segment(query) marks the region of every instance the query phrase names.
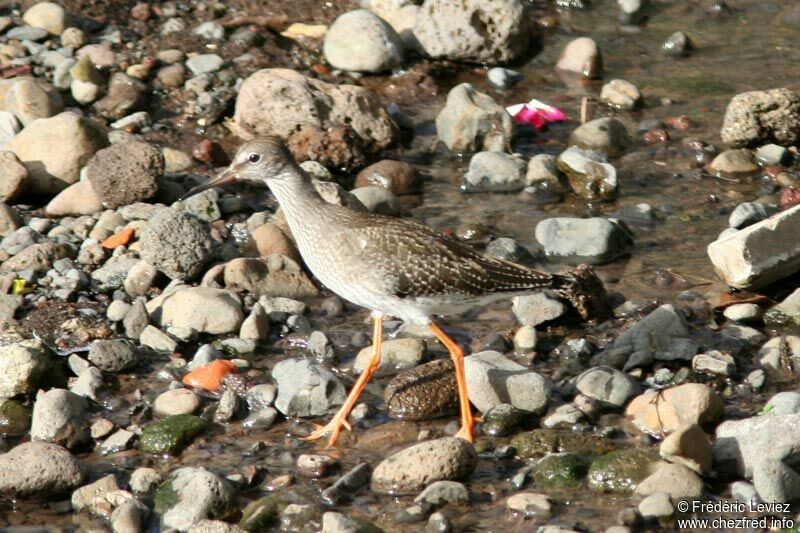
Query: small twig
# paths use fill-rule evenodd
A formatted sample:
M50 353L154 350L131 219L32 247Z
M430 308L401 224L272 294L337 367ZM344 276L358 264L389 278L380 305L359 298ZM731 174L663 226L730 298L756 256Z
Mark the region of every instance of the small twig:
M595 101L594 98L587 96L583 96L581 102L581 111L580 116L582 124L587 122L593 114L593 109L590 110L590 104L594 104Z

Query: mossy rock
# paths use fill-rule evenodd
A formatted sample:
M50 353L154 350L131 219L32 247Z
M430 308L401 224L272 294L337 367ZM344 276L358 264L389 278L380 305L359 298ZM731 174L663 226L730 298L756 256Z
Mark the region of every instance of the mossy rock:
M239 527L250 532L257 532L266 531L279 525L280 521L280 513L286 507L286 503L283 498L276 494L270 494L248 504L244 509L242 513L242 517L239 523Z
M536 463L533 473L533 477L537 485L546 488L556 488L573 487L586 477L588 470L588 464L578 456L572 453L564 453L562 454L552 454L544 457Z
M599 436L554 429L537 429L515 435L511 440L511 445L515 447L519 456L524 457L541 457L549 454L567 452L581 456L602 455L616 448L610 440Z
M140 439L140 448L143 452L155 454L176 454L192 442L197 435L207 427L208 423L200 417L186 414L181 414L169 417L160 422L152 423L143 429Z
M588 472L589 487L598 492L631 493L641 481L650 475L652 468L660 459L654 451L637 448L629 448L610 452L595 460L591 465Z
M160 484L158 487L154 497L154 508L156 512L163 513L175 506L179 500L179 496L177 492L173 487L171 479Z
M31 424L31 414L30 409L26 407L19 402L12 400L0 401L0 435L15 436L21 436L27 433Z

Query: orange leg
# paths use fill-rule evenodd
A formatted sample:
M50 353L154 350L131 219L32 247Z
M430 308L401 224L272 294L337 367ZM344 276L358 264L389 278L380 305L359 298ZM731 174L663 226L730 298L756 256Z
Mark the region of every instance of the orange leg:
M464 364L464 353L461 347L444 333L440 328L433 323L429 323L429 328L443 344L447 348L454 363L458 389L461 420L462 425L456 436L470 442L474 442L473 427L475 422L475 418L472 414L467 392Z
M316 430L302 440L315 440L321 438L326 434L331 433L326 447L330 448L334 446L337 440L342 427L344 426L347 430L351 430L350 424L348 423L347 419L361 393L379 366L381 358L382 330L382 316L377 316L374 320L373 345L373 353L368 366L359 377L349 395L344 403L329 423L324 426L319 426Z

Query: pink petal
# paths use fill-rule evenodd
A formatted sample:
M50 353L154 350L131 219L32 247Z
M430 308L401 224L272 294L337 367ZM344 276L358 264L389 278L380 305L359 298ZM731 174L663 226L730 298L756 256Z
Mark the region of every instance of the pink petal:
M564 112L557 108L544 103L533 98L527 105L527 107L537 109L548 122L560 122L565 120L566 116Z

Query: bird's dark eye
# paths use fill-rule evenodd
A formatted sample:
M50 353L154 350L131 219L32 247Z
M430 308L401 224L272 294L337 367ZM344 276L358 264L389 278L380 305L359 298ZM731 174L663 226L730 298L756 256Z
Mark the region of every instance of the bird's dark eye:
M261 155L257 153L250 153L248 157L248 161L251 163L258 163L261 159Z

